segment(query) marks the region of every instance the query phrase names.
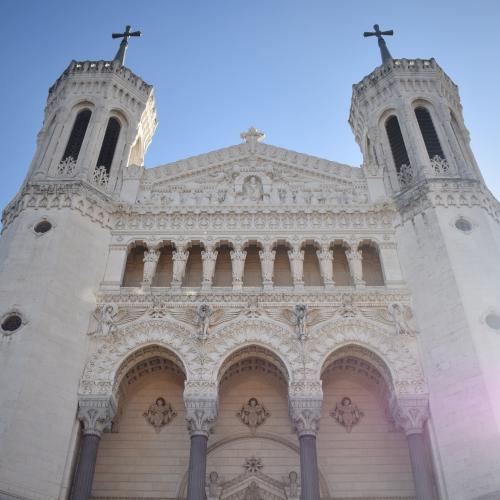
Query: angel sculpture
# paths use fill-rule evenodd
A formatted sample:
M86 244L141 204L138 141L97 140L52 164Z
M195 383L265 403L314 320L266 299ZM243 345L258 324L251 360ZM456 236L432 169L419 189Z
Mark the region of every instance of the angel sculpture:
M90 319L89 335L93 335L97 337L107 337L108 335L112 335L117 332L118 327L141 317L146 311L144 308L135 310L119 311L117 305L108 303L97 307Z
M417 330L413 313L410 307L406 305L402 305L397 303L393 303L388 307L388 311L391 317L396 325L396 331L397 335L404 335L413 336L416 334Z
M330 318L332 314L328 311L319 309L310 309L304 304L297 304L294 309L285 309L276 311L266 311L267 315L279 321L285 321L296 328L297 337L300 341L307 340L309 328Z
M255 398L250 398L248 403L244 404L241 409L237 414L243 423L249 427L252 433L255 433L257 427L264 423L266 419L270 416L270 412Z
M202 304L197 308L196 312L198 319L199 330L198 337L201 340L205 340L208 336L208 332L210 325L210 317L212 316L213 312L212 308L207 304Z
M238 316L243 311L239 310L229 310L219 309L213 310L211 306L207 304L201 304L196 308L191 308L182 310L170 310L169 314L176 319L182 322L197 326L196 336L198 340L205 340L208 338L211 328L228 321Z
M358 408L352 401L349 397L344 397L339 405L339 403L336 403L335 409L331 412L331 416L341 425L345 427L347 432L350 433L354 425L358 423L363 414Z

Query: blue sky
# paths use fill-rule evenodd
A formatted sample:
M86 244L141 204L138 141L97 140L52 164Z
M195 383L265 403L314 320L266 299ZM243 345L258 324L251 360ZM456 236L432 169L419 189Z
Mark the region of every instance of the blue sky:
M499 60L500 37L498 26L500 19L500 2L493 0L400 1L268 0L137 0L35 1L17 0L2 3L2 64L3 118L0 122L0 144L2 152L2 174L0 186L0 206L4 207L15 194L25 175L34 152L36 135L41 126L47 90L71 60L111 59L119 43L111 39L110 32L123 30L126 24L143 31L143 38L131 40L126 65L156 88L159 126L146 158L146 166L154 166L238 143L240 132L253 124L266 133L267 143L353 165L361 164L361 156L347 123L352 85L380 63L376 39L364 39L361 33L379 22L382 29L395 29L395 36L387 39L393 57L424 58L434 57L460 88L466 123L471 133L473 149L490 189L500 198L500 176L496 154L500 138Z

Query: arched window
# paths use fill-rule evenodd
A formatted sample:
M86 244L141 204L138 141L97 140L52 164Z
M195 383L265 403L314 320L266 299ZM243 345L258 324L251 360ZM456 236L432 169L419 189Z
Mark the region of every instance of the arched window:
M71 157L76 162L79 154L92 113L89 109L84 109L77 114L65 151L61 160L62 161L66 160Z
M416 107L415 113L420 130L421 131L429 158L431 159L437 156L443 159L445 158L443 151L429 112L425 107Z
M96 166L99 167L104 167L108 175L109 175L114 155L120 132L121 126L117 118L111 117L108 122L106 130Z
M402 134L397 117L393 115L387 119L385 126L390 145L393 158L397 172L400 172L402 165L410 165L410 162L406 148Z

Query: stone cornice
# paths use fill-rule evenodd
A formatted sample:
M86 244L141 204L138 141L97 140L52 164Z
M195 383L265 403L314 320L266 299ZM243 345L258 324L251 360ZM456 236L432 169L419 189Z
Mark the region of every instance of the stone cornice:
M481 207L500 224L500 204L487 188L479 181L472 179L424 179L413 187L398 194L394 199L395 205L400 215L400 222L403 223L430 208Z
M64 209L75 210L94 221L98 222L102 227L112 228L112 219L111 215L114 209L113 203L109 196L101 192L86 182L79 181L67 182L45 182L31 183L25 186L6 207L2 214L3 231L24 209L31 209L48 211Z

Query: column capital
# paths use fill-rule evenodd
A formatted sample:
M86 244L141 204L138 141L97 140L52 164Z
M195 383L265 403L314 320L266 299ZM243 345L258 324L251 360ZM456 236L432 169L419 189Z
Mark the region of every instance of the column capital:
M310 398L298 397L289 398L289 411L294 430L298 433L299 438L306 435L310 435L315 436L319 430L319 425L321 413L322 402L322 398L314 397Z
M200 380L190 381L185 383L184 396L184 400L186 411L186 422L191 436L198 435L203 435L207 437L211 431L216 419L218 411L218 384L208 381Z
M116 412L116 404L113 397L94 397L86 398L80 398L78 404L78 411L77 418L83 423L83 435L94 435L98 437L101 437L103 431L110 426L112 419Z
M404 431L407 436L411 434L419 434L424 432L424 425L429 417L429 408L427 395L414 395L416 396L399 397L393 400L391 407L392 414L397 427Z

